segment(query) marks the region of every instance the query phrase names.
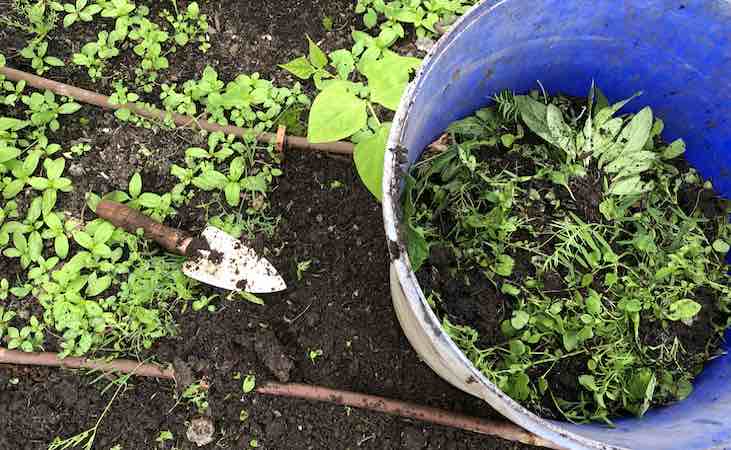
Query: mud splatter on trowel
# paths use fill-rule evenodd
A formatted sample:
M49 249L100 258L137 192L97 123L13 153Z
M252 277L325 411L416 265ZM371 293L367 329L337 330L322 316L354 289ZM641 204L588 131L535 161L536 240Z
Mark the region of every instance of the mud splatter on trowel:
M95 210L98 216L107 220L116 226L133 233L139 229L143 229L145 238L155 241L168 251L188 257L181 270L189 277L210 285L233 291L245 291L253 293L270 293L286 289L286 284L269 261L257 255L255 251L221 230L209 225L205 228L200 237L194 237L180 230L168 227L155 221L137 211L122 204L102 199Z

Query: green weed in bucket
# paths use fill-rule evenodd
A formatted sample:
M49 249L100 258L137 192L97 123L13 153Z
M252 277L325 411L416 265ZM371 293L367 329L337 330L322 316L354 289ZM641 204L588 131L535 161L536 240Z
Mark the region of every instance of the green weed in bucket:
M660 137L664 123L647 107L634 114L620 114L628 99L610 106L598 90L592 89L586 100L533 92L529 95L500 94L494 105L448 127L451 144L445 151L427 151L413 169L403 199L411 262L446 331L478 369L509 395L540 414L579 422L610 419L628 413L641 416L652 406L685 398L692 390L691 381L709 358L719 353L720 332L726 328L730 293L724 258L729 239L726 205L682 158L685 147L682 139L666 144Z

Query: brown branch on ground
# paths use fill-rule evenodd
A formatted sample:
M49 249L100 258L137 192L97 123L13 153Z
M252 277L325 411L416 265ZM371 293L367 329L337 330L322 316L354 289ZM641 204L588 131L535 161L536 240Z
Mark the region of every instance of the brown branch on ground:
M106 373L113 372L132 374L137 376L150 377L175 380L175 375L172 368L163 369L156 365L130 360L120 359L108 361L74 357L60 358L57 353L43 352L26 352L11 350L0 347L0 364L11 364L62 367L73 369L83 369L98 370Z
M460 429L498 437L527 444L561 450L558 446L507 421L496 421L473 417L434 408L382 397L295 383L284 384L276 383L267 383L255 389L257 393L267 395L298 398L344 405ZM64 367L74 369L89 369L110 372L128 373L139 376L176 380L173 367L163 369L156 365L121 359L107 361L73 357L60 358L56 353L38 353L10 350L0 347L0 364L9 364Z
M230 125L226 126L200 119L175 113L168 112L134 103L122 104L111 104L108 97L95 92L58 82L8 67L0 67L0 74L4 75L9 79L15 81L25 80L28 85L38 89L47 89L59 95L73 98L80 102L111 110L128 109L138 115L149 119L165 121L169 116L177 126L205 130L211 132L220 132L241 137L255 135L257 140L268 143L278 143L277 134L269 133L257 133L252 130ZM351 154L355 151L352 143L340 141L336 142L314 144L309 142L305 137L292 136L280 137L279 142L283 141L284 146L301 150L319 151L342 154Z
M507 421L496 421L463 415L439 409L376 396L295 383L284 384L276 383L267 383L257 388L256 392L262 394L305 399L326 402L370 410L392 415L418 420L498 437L527 444L561 450L562 448Z

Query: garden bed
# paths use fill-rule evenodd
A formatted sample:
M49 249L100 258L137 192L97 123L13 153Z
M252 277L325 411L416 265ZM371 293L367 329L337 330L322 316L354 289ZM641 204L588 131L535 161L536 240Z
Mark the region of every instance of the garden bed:
M178 402L179 393L192 383L208 387L208 412L215 425L214 442L202 448L259 448L280 449L333 448L412 449L529 448L499 440L336 406L260 396L241 391L244 377L255 374L257 384L270 379L306 382L386 396L484 417L498 416L483 403L449 386L420 361L402 334L391 307L387 273L388 257L383 234L380 205L358 179L351 159L312 153L288 153L268 200L272 215L283 217L272 235L248 236L258 250L264 252L284 277L290 289L281 293L262 296L264 307L241 300L216 300L216 311L172 308L177 336L164 338L135 356L173 364L180 378L178 389L169 381L130 379L112 403L108 403L116 388L106 377L50 368L0 367L0 449L45 449L55 437L67 438L93 427L108 404L110 409L99 426L94 449L197 448L186 439L187 424L199 413L192 402ZM350 46L350 26L361 26L350 0L304 2L202 2L201 11L209 16L211 48L204 55L193 46L169 56L170 69L161 73L161 82L179 82L200 77L207 64L217 69L220 80L231 81L239 74L257 72L278 84L292 84L292 76L276 66L306 52L306 33L326 51ZM91 151L67 161L66 172L76 190L59 196L57 208L87 222L95 217L85 202L85 194L126 190L131 177L139 171L145 192L164 194L176 185L169 166L183 161L185 149L206 141L191 130L146 129L119 122L112 114L85 105L78 113L62 118L60 130L49 135L66 150L73 143L89 143ZM49 53L66 60L99 32L94 22L52 32ZM214 201L214 196L201 192L166 223L196 231L206 225L202 206ZM83 69L70 65L47 72L48 78L109 94L114 91L109 77L93 83ZM0 48L14 68L33 71L16 53L25 45L25 36L5 26L0 32ZM133 56L127 51L107 65L107 75L132 79ZM4 304L24 315L42 315L41 307L31 296L19 301L12 296ZM17 260L0 255L0 278L15 279L24 272ZM19 210L28 208L30 189L18 196ZM59 351L57 340L48 332L47 351ZM218 201L206 211L212 215L228 210ZM322 28L326 16L333 20L332 32ZM157 11L157 2L149 2L153 16ZM168 431L172 439L156 441Z

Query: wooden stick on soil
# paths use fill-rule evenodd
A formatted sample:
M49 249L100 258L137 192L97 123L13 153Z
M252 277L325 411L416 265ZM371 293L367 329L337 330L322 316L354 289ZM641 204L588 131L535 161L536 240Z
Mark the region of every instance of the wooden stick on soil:
M277 143L277 135L272 133L257 133L252 130L230 125L224 126L211 122L175 113L171 113L133 103L118 105L110 103L108 97L95 92L58 82L8 67L0 67L0 74L4 75L9 79L15 81L25 80L28 85L38 89L47 89L59 95L73 98L81 102L111 110L128 109L136 114L150 119L163 121L170 116L177 126L205 130L211 132L221 132L242 137L255 134L258 141L268 143ZM286 147L302 150L319 151L342 154L353 154L354 150L353 144L341 141L317 144L311 144L305 137L287 136L284 141Z
M75 369L84 369L99 370L103 372L111 372L130 373L138 376L159 378L166 379L176 379L173 368L164 369L152 364L146 364L131 360L119 359L107 362L102 360L91 360L86 358L72 357L68 357L61 359L56 353L42 352L37 353L31 352L25 352L10 350L0 347L0 364L13 364L60 367Z
M257 393L277 396L292 397L354 407L432 423L498 437L527 444L561 450L562 448L507 421L495 421L468 416L434 408L377 396L344 391L309 385L293 383L286 384L274 383L268 383L256 388Z
M298 398L339 404L437 424L488 435L496 436L508 440L560 450L561 448L507 421L494 421L468 416L434 408L382 397L332 389L317 386L293 383L287 384L267 383L255 389L257 393L267 395ZM139 376L176 380L173 368L162 369L156 365L121 359L108 361L98 361L74 357L59 358L58 354L46 352L42 353L24 352L10 350L0 347L0 364L33 365L61 367L76 369L92 369L108 372L130 373Z

